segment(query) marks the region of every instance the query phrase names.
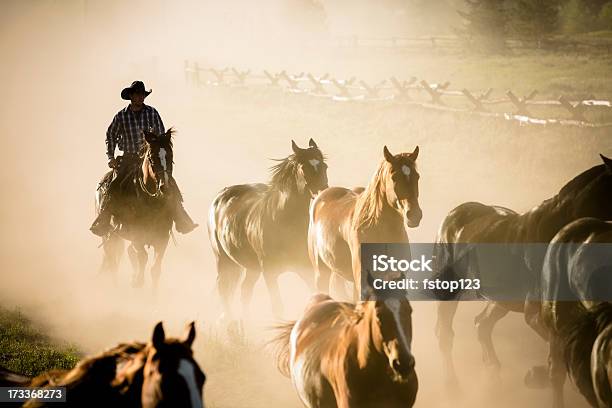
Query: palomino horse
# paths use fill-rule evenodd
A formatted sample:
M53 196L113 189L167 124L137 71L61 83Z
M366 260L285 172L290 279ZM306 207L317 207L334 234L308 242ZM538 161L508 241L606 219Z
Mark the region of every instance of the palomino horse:
M140 407L144 408L167 407L203 408L203 386L206 379L204 374L194 359L191 347L196 334L194 323L189 324L184 339L166 338L161 321L155 326L151 342L147 344L136 342L121 344L96 356L84 359L71 370L57 370L48 372L32 379L28 386L37 387L66 387L67 402L60 405L70 407ZM55 407L57 403L44 403L31 400L23 407Z
M170 188L170 183L175 183L172 178L173 164L172 138L173 130L169 129L166 133L159 135L144 131L144 140L141 148L139 164L133 168L122 182L121 197L117 197L118 204L114 210L113 218L116 228L108 236L103 238L104 255L101 272L110 272L115 279L123 247L122 238L130 241L128 252L133 269L132 284L135 288L144 285L144 274L148 259L148 253L144 246L151 245L154 250L154 262L151 268L153 287L157 288L160 275L162 262L168 243L173 223L172 211L173 199L168 197L169 191L178 193L178 189ZM98 212L104 193L104 188L98 188L96 200ZM107 185L106 180L113 175L110 171L99 185L103 186Z
M353 300L357 302L361 288L361 270L360 243L408 243L407 229L417 227L422 217L422 213L418 200L418 185L419 175L416 169L416 161L419 151L418 146L410 153L391 154L385 145L383 151L384 157L366 189L358 188L351 190L339 187L331 187L321 192L313 202L310 209L309 244L309 252L315 272L317 290L328 293L331 279L335 280L340 277L354 282Z
M510 209L473 202L464 203L452 210L443 222L437 235L436 265L433 279L459 279L467 272L461 269L462 259L452 252L452 243L549 243L558 231L572 221L582 217L594 217L607 220L612 219L612 160L601 156L604 163L581 173L563 187L558 194L524 214L518 214ZM546 337L537 321L540 304L536 301L530 303L527 291L523 296L524 302L488 302L484 310L475 319L478 336L483 352L483 359L486 365L499 373L500 363L493 345L491 336L494 325L510 311L524 312L526 322L544 338ZM443 359L447 385L455 388L459 385L452 358L453 331L452 322L458 305L456 301L439 302L436 330ZM519 268L514 273L530 279L533 299L539 299L539 279L543 261L542 251L528 251L529 245L509 245L507 254ZM486 290L480 288L479 295L485 299L489 299ZM479 270L480 276L487 276L487 270ZM512 252L519 247L518 253Z
M299 148L292 140L292 154L273 167L271 181L267 184L246 184L227 187L218 194L210 208L208 224L209 236L216 259L218 277L217 282L224 308L224 314L227 319L232 319L231 306L232 297L244 271L244 277L241 288L243 315L247 313L254 286L262 273L270 295L274 313L279 317L282 313L282 305L277 280L281 272L296 271L312 287L312 276L307 247L308 209L312 197L327 186L327 167L323 155L314 141L310 139L308 149Z
M612 407L612 249L612 223L593 218L582 218L564 227L552 240L547 251L541 276L542 288L541 296L542 300L539 323L548 335L549 351L548 377L553 388L553 407L560 408L564 406L563 395L563 386L568 372L582 394L593 407ZM568 302L568 294L577 300Z
M273 342L278 348L277 360L279 369L291 379L301 400L308 408L323 407L351 408L386 407L411 407L415 402L418 386L414 357L411 351L412 332L411 307L406 298L361 302L356 305L332 300L328 295L318 294L313 297L300 320L279 327L280 333Z

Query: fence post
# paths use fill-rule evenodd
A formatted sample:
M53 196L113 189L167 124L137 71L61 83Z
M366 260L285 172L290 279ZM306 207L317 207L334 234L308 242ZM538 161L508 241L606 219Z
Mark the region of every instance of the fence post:
M441 100L442 93L439 91L446 89L450 85L450 81L445 83L434 87L429 84L423 79L420 83L424 90L429 94L432 99L432 103L441 105L445 105Z
M321 94L325 94L327 93L324 87L321 83L320 80L322 79L316 79L311 73L307 73L307 78L310 80L314 87L314 92Z
M529 112L527 111L526 102L531 99L537 94L537 90L532 91L529 95L522 98L516 97L509 89L506 94L510 100L510 102L514 104L517 108L515 114L529 116Z
M347 88L348 82L348 80L345 86L339 82L335 79L331 79L331 81L340 91L340 96L347 97L347 98L350 97L350 94Z
M472 95L468 90L464 88L461 92L462 92L467 99L474 105L473 110L477 112L486 112L486 110L482 104L481 100L485 99L487 97L483 95L477 98Z
M242 72L232 67L231 69L234 74L235 75L237 80L240 85L245 85L245 82L247 77L250 73L251 72L250 70L242 71Z
M583 115L586 107L579 102L575 105L574 105L568 100L563 96L560 96L558 100L564 108L568 110L571 115L573 119L580 121L587 121Z
M413 99L409 96L408 92L410 85L412 85L417 79L416 77L412 77L410 80L401 82L394 77L390 77L390 81L393 86L398 92L398 96L407 100Z

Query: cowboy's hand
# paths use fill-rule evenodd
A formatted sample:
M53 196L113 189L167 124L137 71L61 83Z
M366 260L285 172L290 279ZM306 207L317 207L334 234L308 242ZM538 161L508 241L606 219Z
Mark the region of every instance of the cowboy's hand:
M114 170L115 166L116 168L117 162L115 158L111 158L110 160L109 158L108 164L109 168L113 168Z

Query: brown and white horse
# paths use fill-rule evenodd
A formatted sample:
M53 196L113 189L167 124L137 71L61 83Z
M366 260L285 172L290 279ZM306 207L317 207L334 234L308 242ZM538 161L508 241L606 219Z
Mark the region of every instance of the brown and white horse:
M308 408L325 407L352 408L385 407L411 407L416 399L418 384L414 359L411 349L412 333L411 306L407 300L394 299L362 302L355 304L335 301L326 295L318 294L313 297L299 320L279 327L280 333L273 342L277 349L277 364L282 373L290 377L301 400Z
M98 406L103 407L134 407L151 408L171 407L204 408L203 395L203 388L206 377L193 357L192 346L196 334L194 322L189 325L184 339L166 338L161 321L155 326L151 342L147 343L136 342L121 344L96 356L84 359L72 370L54 370L35 377L28 385L32 387L66 387L67 402L61 406L74 407ZM45 403L32 400L23 405L28 408L57 406L57 403Z
M216 197L209 210L208 230L213 251L216 257L218 289L223 303L225 319L232 321L231 304L235 289L242 279L241 290L243 316L247 315L250 301L255 283L262 274L270 294L273 310L277 317L282 314L282 306L277 279L280 274L287 271L297 272L312 287L312 272L307 249L308 210L312 197L328 185L326 164L323 155L314 140L310 139L308 148L300 148L292 141L292 154L273 167L271 181L267 184L245 184L226 187Z
M336 284L339 277L354 282L353 300L357 302L361 288L361 272L360 243L408 243L407 229L417 227L422 217L422 212L418 202L419 191L418 187L419 177L415 164L419 153L418 145L412 153L401 153L394 155L385 146L383 150L384 157L366 189L358 188L351 190L339 187L331 187L321 192L313 202L310 209L309 242L309 252L314 269L317 290L325 293L329 292L330 278Z

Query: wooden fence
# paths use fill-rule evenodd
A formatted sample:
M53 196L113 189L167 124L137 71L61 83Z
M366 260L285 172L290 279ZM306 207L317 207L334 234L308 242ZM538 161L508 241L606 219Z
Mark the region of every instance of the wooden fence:
M348 79L336 79L327 74L318 76L305 72L297 74L289 74L285 71L275 73L264 70L261 74L230 67L219 69L200 66L197 62L184 61L185 81L192 86L220 86L237 87L260 86L277 88L292 93L328 99L335 102L387 102L440 111L461 113L498 118L519 123L523 125L553 125L595 128L612 127L612 123L596 123L586 118L588 111L603 110L607 113L612 113L612 102L608 100L599 100L592 96L579 100L574 100L561 96L555 100L546 100L536 99L537 89L522 98L508 89L502 97L492 98L492 88L477 93L466 89L456 90L450 89L450 82L438 83L430 83L413 77L407 80L402 80L392 77L374 84L352 77ZM565 117L544 118L534 117L530 111L543 107L551 108L556 112L562 112ZM496 111L499 107L510 106L510 111Z

